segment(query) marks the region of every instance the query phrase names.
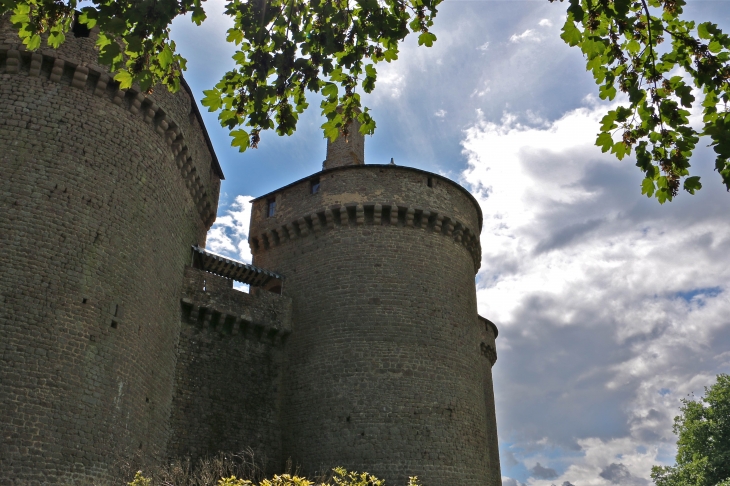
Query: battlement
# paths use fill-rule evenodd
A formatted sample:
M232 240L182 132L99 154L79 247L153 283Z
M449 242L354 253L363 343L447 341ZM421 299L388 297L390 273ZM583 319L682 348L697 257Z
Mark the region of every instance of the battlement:
M105 68L87 62L70 60L63 47L58 51L48 50L30 53L21 45L0 44L0 75L18 75L68 86L85 91L122 108L137 116L164 140L172 152L181 176L196 206L202 221L208 229L215 222L220 182L224 177L218 161L187 83L182 79L183 92L173 95L163 88L156 95L146 95L137 88L122 90ZM202 133L209 154L210 162L204 162L204 156L196 151L187 140L189 132ZM180 102L181 97L186 98L189 114L195 121L192 127L190 120L186 119L182 122ZM67 43L72 44L89 40L70 38ZM75 52L70 44L66 49ZM178 112L176 117L171 112ZM8 125L14 120L7 120Z
M477 202L461 186L441 176L416 169L386 165L362 165L341 167L324 171L301 180L254 200L249 244L254 255L293 241L320 236L324 232L338 228L365 226L392 226L440 234L465 248L472 256L475 274L481 263L481 248L479 238L482 216Z
M215 333L222 336L237 336L279 346L284 343L291 332L291 299L268 292L260 292L254 295L233 289L233 280L215 275L197 268L187 267L185 270L183 294L181 300L183 322L194 327L199 331Z

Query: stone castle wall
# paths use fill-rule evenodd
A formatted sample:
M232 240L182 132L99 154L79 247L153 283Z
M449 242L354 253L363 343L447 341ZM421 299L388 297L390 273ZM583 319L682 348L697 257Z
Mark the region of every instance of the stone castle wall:
M104 480L117 463L138 454L151 458L162 458L167 440L180 322L180 300L185 266L190 262L190 244L204 244L206 232L215 216L220 178L196 117L191 116L191 99L185 92L147 96L134 90L120 91L103 68L96 65L92 38L69 38L59 51L25 52L7 22L0 20L0 205L2 212L0 219L0 384L0 474L3 480L64 483L85 479Z
M203 246L217 209L221 172L189 92L170 93L161 87L148 96L136 89L122 90L96 61L94 38L69 38L60 50L25 51L5 19L0 21L0 223L0 478L17 483L109 482L119 464L142 456L152 463L167 457L252 449L276 471L290 458L310 473L337 465L370 472L401 485L414 473L426 484L499 486L500 480L491 368L496 360L496 327L477 315L474 276L481 262L481 213L475 200L460 186L440 176L411 168L361 164L364 154L361 135L329 148L327 156L333 167L254 201L250 236L255 265L282 274L264 287L282 296L257 288L249 294L232 289L232 281L192 267L191 245Z
M169 455L176 457L190 456L194 459L220 451L239 452L248 447L253 449L257 458L263 460L277 472L282 461L280 423L283 347L291 331L291 299L263 291L255 297L232 288L232 281L194 268L186 268L182 302L183 326L180 338L171 420L172 435L168 449Z
M394 484L405 484L408 475L418 475L424 484L499 485L499 470L489 466L488 449L493 440L487 423L494 419L484 394L485 372L492 364L482 350L484 328L477 315L474 277L480 261L480 211L473 198L455 183L431 173L394 166L361 165L325 171L254 200L250 238L255 264L287 276L283 293L293 299L293 332L289 339L282 414L284 454L310 471L338 465L371 472ZM269 217L268 205L276 201L275 216Z

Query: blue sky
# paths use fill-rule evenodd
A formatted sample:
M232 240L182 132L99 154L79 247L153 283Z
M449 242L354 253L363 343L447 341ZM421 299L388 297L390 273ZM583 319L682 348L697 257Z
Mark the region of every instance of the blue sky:
M437 43L429 50L407 40L399 61L380 67L375 93L364 97L378 124L375 135L366 139L366 163L390 161L440 173L460 182L476 195L484 213L483 260L477 279L479 311L500 326L495 383L504 485L574 485L647 484L652 464L671 463L675 452L671 426L682 397L692 392L699 395L717 373L730 372L730 226L727 219L730 199L713 170L712 152L702 146L692 161L705 186L695 197L684 193L664 207L640 195L641 175L632 160L617 161L593 146L598 121L610 106L596 98L597 90L578 51L558 39L566 5L545 0L477 1L446 0L436 20ZM239 259L250 259L247 242L250 199L317 171L326 155L317 98L313 97L295 135L283 138L265 133L259 149L240 154L229 147L228 133L218 127L215 114L203 114L225 174L218 220L209 236L209 248ZM186 78L198 96L232 66L232 48L223 42L227 25L220 2L207 1L208 20L199 28L182 18L174 24L173 37L189 62ZM693 0L686 9L691 18L714 21L730 32L730 12L725 1Z

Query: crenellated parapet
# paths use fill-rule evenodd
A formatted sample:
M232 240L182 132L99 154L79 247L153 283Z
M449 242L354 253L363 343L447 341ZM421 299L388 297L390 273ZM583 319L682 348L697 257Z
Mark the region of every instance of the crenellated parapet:
M254 295L233 289L233 280L218 276L190 266L185 271L185 284L181 301L183 323L195 327L202 332L213 333L222 336L236 336L268 344L277 345L283 344L291 332L291 299L264 290Z
M327 231L345 227L371 226L394 226L406 229L419 230L442 235L465 247L474 260L475 272L481 267L481 247L478 235L468 226L451 215L442 213L428 208L416 207L395 203L366 202L358 203L337 204L316 210L277 226L270 228L259 234L252 234L249 238L249 243L252 253L256 254L274 247L305 238L315 238Z
M0 74L24 76L40 79L86 91L95 97L104 99L117 106L124 108L137 117L161 137L170 149L180 174L196 206L200 217L205 226L209 228L215 220L217 207L218 183L211 183L208 173L213 170L221 180L223 175L216 159L212 160L212 167L200 167L200 161L196 161L182 123L179 122L156 101L156 96L143 93L138 87L120 90L119 83L113 80L113 75L98 65L72 61L55 56L53 51L35 52L25 51L22 46L0 45ZM196 111L188 85L183 80L182 85L190 96L191 110ZM160 86L161 91L168 89Z
M463 187L439 175L408 167L369 164L335 167L313 175L253 200L251 228L249 242L253 256L260 256L274 248L321 237L329 232L360 227L371 227L370 237L377 238L380 232L372 227L396 227L408 231L420 231L426 234L440 235L467 250L471 257L475 274L481 263L481 247L479 237L482 221L481 211L477 202Z

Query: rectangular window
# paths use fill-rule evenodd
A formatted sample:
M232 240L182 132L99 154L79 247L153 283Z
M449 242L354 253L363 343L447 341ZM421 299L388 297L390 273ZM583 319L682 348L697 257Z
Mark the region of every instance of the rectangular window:
M267 216L272 218L275 214L276 210L276 202L275 198L271 198L267 200Z
M320 186L320 180L318 176L317 178L311 179L310 182L310 192L311 194L315 194L319 192Z

